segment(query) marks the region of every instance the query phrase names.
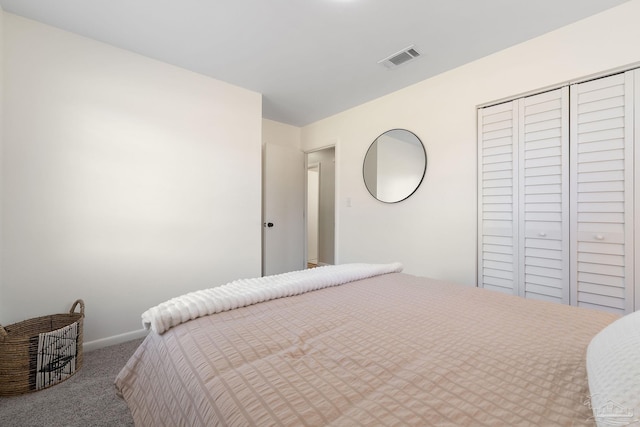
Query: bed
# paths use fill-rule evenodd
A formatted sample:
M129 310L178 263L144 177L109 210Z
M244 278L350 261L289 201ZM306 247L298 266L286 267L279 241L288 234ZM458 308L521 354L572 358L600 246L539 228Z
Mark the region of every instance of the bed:
M281 426L428 425L447 426L594 425L585 361L586 348L595 335L618 318L614 314L515 297L402 273L395 270L303 292L285 291L283 296L261 298L262 303L246 298L246 306L226 307L206 316L189 308L187 318L149 334L114 381L118 393L128 404L136 426L249 426ZM322 275L324 266L311 275Z

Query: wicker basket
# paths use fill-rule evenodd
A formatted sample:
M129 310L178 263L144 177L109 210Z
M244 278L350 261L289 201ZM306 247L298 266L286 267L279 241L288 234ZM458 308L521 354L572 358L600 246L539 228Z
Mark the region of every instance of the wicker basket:
M34 318L0 328L0 396L13 396L35 391L52 386L68 378L81 368L83 359L82 345L83 341L84 302L79 299L73 303L69 313L51 315ZM74 312L79 304L80 313Z

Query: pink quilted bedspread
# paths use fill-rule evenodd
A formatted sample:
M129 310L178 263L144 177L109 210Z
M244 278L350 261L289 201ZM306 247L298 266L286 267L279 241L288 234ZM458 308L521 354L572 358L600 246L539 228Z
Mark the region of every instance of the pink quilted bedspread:
M399 273L394 273L207 316L180 325L161 335L151 333L117 377L116 386L130 408L136 425L231 426L355 426L427 425L448 426L548 426L595 425L586 403L589 396L585 366L585 350L591 338L617 317L603 312L529 300Z

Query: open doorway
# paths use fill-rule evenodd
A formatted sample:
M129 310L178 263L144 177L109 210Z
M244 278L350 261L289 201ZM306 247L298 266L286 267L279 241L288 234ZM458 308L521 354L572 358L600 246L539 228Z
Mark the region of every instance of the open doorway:
M307 267L312 268L318 266L318 246L319 224L319 210L320 188L319 184L320 170L320 163L308 164L307 171Z
M320 150L306 153L307 175L306 219L307 223L306 235L307 247L307 267L311 267L334 264L335 258L335 146Z

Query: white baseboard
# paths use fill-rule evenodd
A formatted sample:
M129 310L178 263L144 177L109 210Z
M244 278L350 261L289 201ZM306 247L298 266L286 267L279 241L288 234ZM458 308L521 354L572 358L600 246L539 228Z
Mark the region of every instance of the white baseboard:
M320 266L324 266L333 265L331 264L330 264L322 262L318 262L317 265Z
M143 329L138 330L118 335L100 339L87 342L83 343L83 351L87 352L95 350L109 346L145 337L150 331Z

